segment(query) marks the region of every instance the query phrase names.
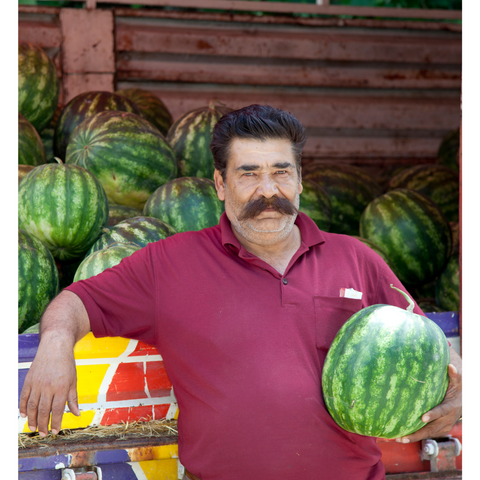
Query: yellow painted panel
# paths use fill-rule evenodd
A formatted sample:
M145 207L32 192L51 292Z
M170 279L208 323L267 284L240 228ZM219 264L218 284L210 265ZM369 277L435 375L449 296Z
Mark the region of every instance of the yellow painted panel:
M127 448L126 450L128 454L131 461L136 462L142 463L146 461L155 460L162 460L174 458L178 458L178 444L171 444L167 445L163 445L151 447L143 447Z
M88 403L96 403L97 401L99 390L106 373L110 365L105 364L103 365L77 365L77 386L78 400L79 404Z
M69 428L83 428L89 426L92 422L95 414L95 410L90 410L86 411L81 411L81 416L77 417L71 413L64 413L61 426L62 429ZM26 422L23 429L23 433L30 433L30 429L28 427L28 423ZM50 422L49 424L49 430L50 428Z
M172 459L168 460L156 460L144 461L138 462L145 475L148 480L177 480L178 468L176 459Z
M124 353L128 345L131 340L121 337L111 337L95 338L92 332L90 332L75 345L74 352L75 359L109 358L117 357Z

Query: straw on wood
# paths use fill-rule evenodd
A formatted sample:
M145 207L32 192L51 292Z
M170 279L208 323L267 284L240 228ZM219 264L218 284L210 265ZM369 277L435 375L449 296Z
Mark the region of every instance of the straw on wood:
M60 443L85 441L95 439L105 439L109 438L122 439L134 437L154 437L177 436L177 420L167 420L163 419L142 422L138 421L102 426L104 425L96 425L78 429L64 429L60 431L58 435L50 434L45 437L41 437L37 432L18 434L18 448L21 449L39 447L46 447L51 444Z

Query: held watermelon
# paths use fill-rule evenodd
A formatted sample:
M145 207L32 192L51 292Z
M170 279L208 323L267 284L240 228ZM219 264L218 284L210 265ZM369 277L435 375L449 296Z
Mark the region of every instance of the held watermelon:
M214 182L205 178L187 177L180 177L161 186L153 193L146 203L143 211L144 215L160 219L172 226L177 232L196 231L218 224L220 217L224 210L224 206L217 196Z
M105 269L110 268L120 263L122 259L131 255L142 248L137 245L132 243L114 243L103 249L94 252L87 256L78 267L74 277L74 282L86 279L97 275L105 270Z
M61 260L79 258L86 252L99 236L108 219L108 201L104 190L100 183L90 172L76 165L52 164L44 164L35 168L24 177L20 183L18 195L18 226L40 239L49 249L55 258Z
M300 203L299 210L307 215L315 222L319 229L328 232L331 224L332 212L331 201L326 191L322 187L312 180L302 180L303 190L300 196Z
M422 193L407 189L397 189L386 193L375 199L365 208L360 220L360 236L373 242L385 251L391 261L392 269L402 283L406 285L413 286L424 284L435 278L445 265L451 251L452 240L449 223L437 205Z
M47 126L54 114L57 106L60 89L60 85L57 74L56 68L53 62L41 48L25 42L20 42L18 49L18 109L35 128L40 133Z
M38 133L32 124L20 113L18 113L18 162L19 164L36 166L45 163L45 150L41 139Z
M109 229L104 229L102 234L87 253L87 255L115 243L130 243L135 244L142 248L149 243L164 239L177 233L172 227L163 221L153 217L138 216L124 220Z
M197 177L213 179L214 169L213 157L209 147L211 142L211 135L214 127L218 120L225 114L232 111L232 109L221 104L217 106L215 101L211 101L208 107L202 107L188 112L181 116L170 128L167 135L167 140L175 151L179 167L179 176L188 177Z
M106 192L109 202L128 206L141 210L152 193L160 186L176 177L177 169L174 152L157 128L136 114L116 111L104 111L85 119L73 132L67 145L66 163L78 165L85 168L98 178Z
M35 323L39 321L43 312L51 300L57 295L59 287L59 278L57 268L53 257L49 250L39 239L23 230L19 229L18 232L18 327L20 333Z
M65 159L67 146L71 135L77 126L86 119L104 111L119 111L128 112L140 115L140 110L131 100L123 96L109 92L97 91L90 91L78 95L71 100L64 108L61 113L55 126L54 143L54 151L55 155L64 161Z
M173 119L169 111L163 102L159 98L149 91L138 88L128 88L114 92L120 95L127 97L135 103L140 110L141 116L158 128L162 135L166 136L170 127L173 123Z
M359 222L361 214L367 205L375 198L381 194L380 186L368 175L358 168L348 165L343 165L328 163L315 163L307 167L303 177L304 180L312 180L316 182L325 189L330 199L332 207L332 216L330 232L359 236Z
M406 310L391 305L374 305L363 309L353 315L339 330L327 354L322 374L322 388L326 407L336 423L345 430L362 435L391 439L411 434L426 425L421 419L422 415L440 403L444 398L448 385L448 366L450 359L448 342L442 330L432 321L425 317L413 313L414 303L405 293L392 286L408 299L409 305Z

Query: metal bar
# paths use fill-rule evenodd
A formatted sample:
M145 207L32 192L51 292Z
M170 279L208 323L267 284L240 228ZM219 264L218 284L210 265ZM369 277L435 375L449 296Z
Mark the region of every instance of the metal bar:
M96 6L97 2L96 0L86 0L85 5L87 9L95 9L97 5Z
M324 15L341 15L371 17L402 18L444 19L457 20L462 19L462 10L421 9L380 7L356 7L321 4L301 4L285 2L272 2L260 1L255 3L245 0L142 0L140 4L146 6L165 6L186 8L232 10L241 11L258 11L274 13L306 13ZM131 0L101 0L105 4L131 4Z

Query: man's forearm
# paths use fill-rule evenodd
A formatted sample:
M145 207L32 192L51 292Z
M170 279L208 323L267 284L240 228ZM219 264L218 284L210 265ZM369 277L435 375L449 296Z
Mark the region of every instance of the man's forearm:
M70 343L72 347L91 330L87 312L83 303L75 293L64 290L52 301L44 313L40 323L40 343L48 339L53 338Z

